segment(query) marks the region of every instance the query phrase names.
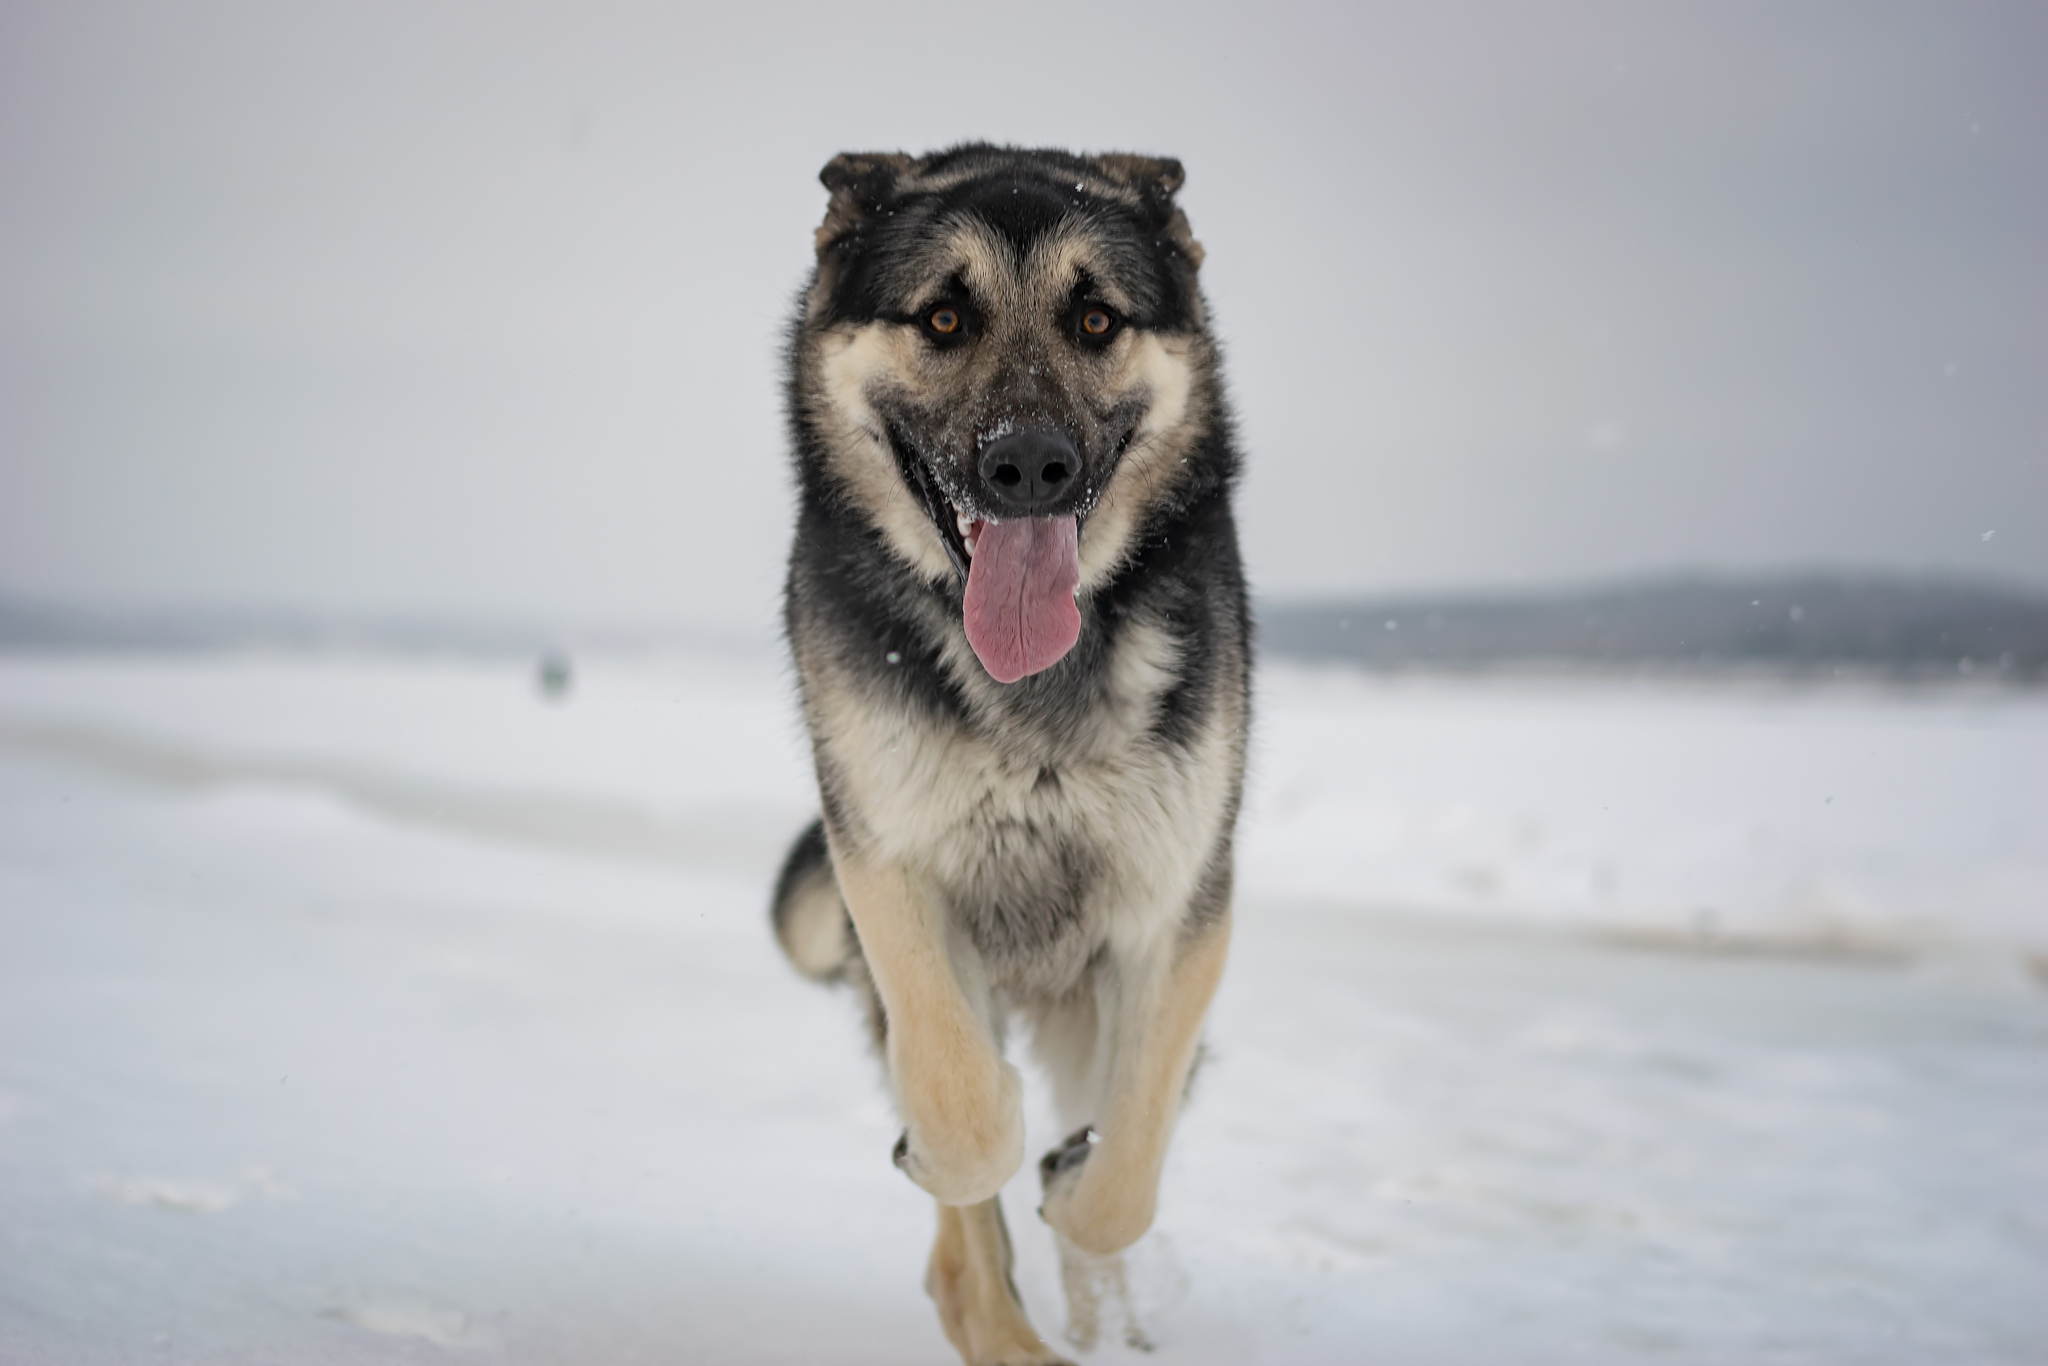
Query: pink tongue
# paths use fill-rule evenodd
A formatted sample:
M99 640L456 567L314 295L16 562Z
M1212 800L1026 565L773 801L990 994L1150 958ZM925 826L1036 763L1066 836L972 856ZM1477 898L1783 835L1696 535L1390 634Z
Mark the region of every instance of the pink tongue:
M971 646L990 675L998 682L1010 683L1053 666L1076 644L1081 619L1073 596L1079 579L1076 519L1069 517L984 522L972 554L964 603L964 626Z

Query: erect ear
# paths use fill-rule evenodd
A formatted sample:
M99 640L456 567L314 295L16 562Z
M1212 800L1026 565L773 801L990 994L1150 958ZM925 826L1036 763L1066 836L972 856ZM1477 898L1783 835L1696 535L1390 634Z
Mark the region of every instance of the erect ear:
M1185 179L1183 165L1175 158L1113 153L1093 157L1093 162L1104 174L1136 191L1149 209L1158 215L1164 235L1193 268L1199 268L1205 254L1200 244L1193 236L1185 215L1172 201Z
M821 254L833 243L864 220L881 211L893 196L897 181L913 164L912 157L899 153L843 153L833 158L820 172L819 179L832 194L827 213L816 234L816 247Z

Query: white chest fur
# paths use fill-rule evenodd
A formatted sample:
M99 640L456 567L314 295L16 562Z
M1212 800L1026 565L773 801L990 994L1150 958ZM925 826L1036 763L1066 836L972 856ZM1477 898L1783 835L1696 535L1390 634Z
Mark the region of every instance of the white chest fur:
M1167 743L1154 730L1161 698L1177 681L1177 644L1157 626L1127 623L1101 690L1078 723L1059 736L1004 720L1000 708L988 708L979 723L931 718L829 686L812 692L812 720L847 807L873 853L923 878L976 932L984 952L1001 961L1010 940L1049 990L1102 947L1118 958L1167 952L1222 830L1237 779L1244 711L1234 700L1216 708L1192 743ZM982 672L963 641L945 663L977 702L999 687Z

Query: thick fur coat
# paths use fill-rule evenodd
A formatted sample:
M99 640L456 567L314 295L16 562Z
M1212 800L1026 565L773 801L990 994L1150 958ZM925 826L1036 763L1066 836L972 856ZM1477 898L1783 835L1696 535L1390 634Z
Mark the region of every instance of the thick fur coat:
M1197 272L1203 255L1174 199L1183 175L1176 161L971 146L927 156L841 155L822 174L831 202L817 237L818 264L791 332L787 397L801 503L787 581L786 622L817 770L823 819L793 847L775 894L774 925L793 962L810 976L851 981L863 995L905 1130L894 1160L940 1202L940 1235L926 1280L947 1331L967 1362L1055 1362L1017 1304L997 1192L1024 1161L1020 1077L1002 1053L1013 1020L1025 1021L1071 1138L1043 1158L1044 1216L1061 1238L1075 1339L1093 1336L1093 1290L1152 1221L1161 1166L1229 938L1232 845L1249 717L1249 621L1229 497L1238 462Z

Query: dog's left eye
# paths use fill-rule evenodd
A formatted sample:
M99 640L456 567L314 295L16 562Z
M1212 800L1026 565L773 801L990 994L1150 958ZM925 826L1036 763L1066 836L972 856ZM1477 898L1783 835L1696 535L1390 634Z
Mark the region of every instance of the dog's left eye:
M1120 321L1116 314L1104 305L1096 304L1080 305L1070 316L1070 324L1078 340L1092 346L1106 343L1115 335Z
M957 310L949 306L941 306L932 310L927 316L926 321L931 330L942 335L951 335L957 333L962 325L961 316Z

